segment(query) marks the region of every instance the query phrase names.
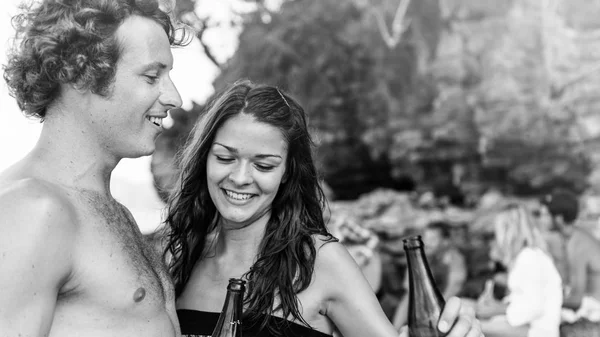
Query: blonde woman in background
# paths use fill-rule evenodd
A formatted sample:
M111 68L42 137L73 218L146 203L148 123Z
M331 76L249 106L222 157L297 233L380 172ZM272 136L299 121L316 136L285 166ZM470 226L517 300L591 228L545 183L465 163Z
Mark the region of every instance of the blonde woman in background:
M478 301L476 308L477 315L482 321L483 332L487 337L502 336L558 337L561 317L562 293L562 284L560 276L547 250L547 245L541 232L536 223L532 221L529 214L523 206L516 204L510 204L498 213L494 219L495 241L491 250L491 257L505 266L508 271L507 286L510 294L503 300L498 302L492 295L491 291L485 291Z

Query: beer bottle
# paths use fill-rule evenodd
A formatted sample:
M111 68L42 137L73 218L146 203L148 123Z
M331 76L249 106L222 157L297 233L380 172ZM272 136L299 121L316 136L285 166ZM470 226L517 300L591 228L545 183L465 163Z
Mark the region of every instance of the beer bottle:
M427 261L421 236L417 235L403 240L405 253L407 257L409 285L409 304L408 319L409 337L440 337L446 335L437 329L437 325L444 306L445 302L434 280Z
M242 326L241 324L243 304L243 300L245 288L245 281L237 278L230 278L227 289L227 293L223 308L211 337L242 337Z

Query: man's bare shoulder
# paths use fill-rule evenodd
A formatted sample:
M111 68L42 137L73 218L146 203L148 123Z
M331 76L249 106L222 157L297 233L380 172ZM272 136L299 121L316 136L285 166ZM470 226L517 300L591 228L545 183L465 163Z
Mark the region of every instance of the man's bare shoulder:
M18 280L23 280L33 286L41 287L40 292L45 288L41 285L48 285L53 288L58 287L66 281L72 271L72 259L76 232L73 207L59 187L38 179L26 178L3 183L0 187L0 251L0 274L5 273ZM10 280L0 277L0 283L5 287L12 288L16 291L26 291Z
M4 181L0 184L0 227L4 233L16 232L31 239L50 231L57 235L72 233L75 228L75 215L74 208L66 194L61 188L46 181L35 178L25 178L20 180Z
M600 241L594 237L592 233L583 228L575 228L568 242L568 255L571 265L582 265L593 266L593 269L600 270L600 260L596 257L600 256Z
M583 250L595 249L600 251L600 241L589 231L583 228L577 227L573 233L571 240L571 246L578 247Z

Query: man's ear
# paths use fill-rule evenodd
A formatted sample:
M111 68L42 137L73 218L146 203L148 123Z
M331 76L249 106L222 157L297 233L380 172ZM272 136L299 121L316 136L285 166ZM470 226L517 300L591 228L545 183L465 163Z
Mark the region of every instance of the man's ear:
M64 97L80 97L86 99L86 98L90 93L91 95L91 91L89 88L85 86L85 84L80 81L79 82L71 83L66 83L61 86L61 90L66 96Z
M557 215L553 217L554 221L554 222L560 229L564 228L566 224L562 215Z
M77 92L81 94L83 94L87 92L89 90L82 84L84 83L72 83L68 85Z

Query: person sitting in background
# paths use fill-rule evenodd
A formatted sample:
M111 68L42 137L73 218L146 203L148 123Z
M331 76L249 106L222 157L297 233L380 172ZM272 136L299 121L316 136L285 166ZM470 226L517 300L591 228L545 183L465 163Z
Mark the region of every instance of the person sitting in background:
M494 221L495 241L492 246L491 255L493 260L500 261L508 269L507 276L508 296L502 301L498 301L493 297L488 283L487 290L479 299L476 306L476 314L482 321L483 332L487 337L500 336L558 337L559 333L562 299L562 284L560 276L547 250L546 243L538 226L530 217L528 212L521 206L516 204L509 204L496 215Z
M354 260L358 265L369 283L375 292L379 291L382 275L382 262L377 247L379 243L379 237L372 231L362 227L350 216L341 215L330 219L327 225L328 231L344 245Z
M466 281L467 271L464 255L451 243L450 236L450 224L440 221L435 221L427 225L423 234L424 246L429 265L435 280L445 299L458 295ZM406 324L408 316L408 296L403 296L396 309L393 320L394 327L399 328ZM408 278L405 274L404 281L404 287L408 291Z
M558 189L543 198L541 202L546 209L542 210L550 216L550 230L560 233L560 237L552 247L551 251L558 266L563 279L564 291L564 298L563 307L566 309L563 316L568 321L573 321L579 318L585 318L595 321L600 321L600 241L596 238L586 229L576 225L579 209L579 201L577 195L567 190Z

